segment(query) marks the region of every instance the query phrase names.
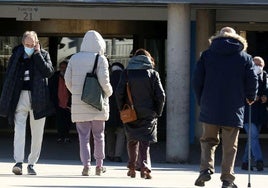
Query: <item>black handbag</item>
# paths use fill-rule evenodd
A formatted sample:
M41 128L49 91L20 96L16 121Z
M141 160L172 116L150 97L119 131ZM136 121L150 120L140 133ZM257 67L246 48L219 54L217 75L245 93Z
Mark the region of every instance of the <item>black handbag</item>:
M85 78L82 92L81 99L84 102L92 106L100 111L103 109L103 91L101 85L100 85L95 71L97 67L99 54L97 54L95 58L94 66L92 71L91 73L87 73Z

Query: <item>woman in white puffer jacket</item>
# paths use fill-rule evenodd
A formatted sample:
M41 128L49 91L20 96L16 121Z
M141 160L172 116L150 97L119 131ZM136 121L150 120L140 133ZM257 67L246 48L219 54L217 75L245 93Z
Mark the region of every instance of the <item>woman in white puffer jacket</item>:
M104 54L106 46L105 42L101 35L97 31L90 30L85 35L82 42L80 51L72 56L68 64L65 75L65 84L72 94L72 100L71 111L72 121L76 123L76 127L78 132L80 145L80 157L84 167L82 173L83 176L88 176L89 174L91 164L90 139L90 132L92 131L94 139L94 157L96 160L96 175L100 175L106 170L103 166L103 159L105 158L104 147L104 138L105 122L109 117L109 98L112 94L112 88L110 82L109 75L108 62ZM81 101L81 96L85 77L87 73L92 71L94 65L95 57L99 53L98 64L96 71L97 76L104 93L104 102L102 112L93 107Z

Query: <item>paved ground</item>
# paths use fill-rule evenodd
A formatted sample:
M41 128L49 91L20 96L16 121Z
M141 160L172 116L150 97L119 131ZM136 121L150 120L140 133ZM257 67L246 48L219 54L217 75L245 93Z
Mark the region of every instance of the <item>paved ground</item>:
M45 134L44 137L43 147L39 162L35 167L38 174L37 176L21 175L23 176L16 176L12 174L11 170L14 164L12 155L13 148L12 144L13 140L13 133L0 134L0 188L11 187L28 187L32 188L39 187L44 188L48 187L61 188L86 188L133 188L137 187L152 188L194 188L194 182L198 175L200 151L199 144L192 145L190 151L189 162L186 164L174 164L166 163L165 158L165 142L161 141L157 144L152 145L151 150L152 163L153 168L152 172L153 180L147 180L141 179L138 173L136 178L132 179L126 176L127 170L126 166L127 156L125 151L122 163L113 163L106 160L104 163L108 170L101 178L94 175L94 167L92 170L92 174L88 177L81 176L82 167L79 158L79 149L77 135L72 136L72 142L69 144L57 144L55 134ZM245 140L241 140L240 143L236 166L236 183L239 188L247 188L249 175L247 171L240 171L241 157L243 153ZM268 188L268 171L267 164L263 172L252 171L250 176L251 188ZM206 184L206 188L214 188L221 187L220 176L220 147L216 154L216 173L212 176L212 180ZM267 140L261 140L264 153L265 165L268 161ZM26 164L24 167L24 173L26 173ZM26 153L30 150L27 145ZM26 143L30 143L28 138Z
M59 160L74 160L79 161L79 150L78 137L75 133L71 135L71 144L58 144L56 141L56 133L46 133L44 136L42 150L41 154L40 159ZM9 159L13 159L13 132L6 132L4 133L0 131L0 158ZM151 157L153 162L161 163L166 162L166 143L161 140L157 143L151 145ZM200 160L200 146L198 142L197 143L190 145L190 152L188 162L188 164L199 164ZM241 162L244 151L245 143L246 139L243 138L239 140L239 144L236 163L236 166L240 166L242 162ZM260 140L263 153L264 160L264 164L268 167L268 139L266 138ZM220 166L221 152L221 147L220 145L216 151L216 164ZM26 143L25 153L29 152L30 136L28 132ZM123 161L126 162L127 160L127 154L126 149L123 156ZM178 145L179 148L179 142Z
M194 188L194 181L198 175L197 171L199 166L195 165L186 165L162 163L153 163L153 169L152 173L153 179L149 180L141 179L138 173L136 178L130 178L126 176L127 170L124 164L120 163L116 163L106 162L107 172L101 176L95 176L92 168L93 174L87 177L81 176L82 167L77 161L59 160L61 161L51 160L40 160L39 164L36 166L37 176L24 175L18 176L12 174L11 170L13 163L5 161L0 162L0 177L1 187L22 187L20 188L28 187L33 188L37 187L42 188L52 187L57 188L119 188L133 188L137 187L152 188ZM268 171L266 170L261 173L253 172L250 177L251 187L258 188L266 188L268 183ZM240 169L236 169L237 173L236 185L241 188L246 188L248 183L248 176L246 172L241 172ZM221 183L219 179L220 174L218 172L212 176L212 180L206 183L206 188L214 188L221 187ZM24 168L24 173L26 173L26 168ZM219 170L217 166L217 171Z

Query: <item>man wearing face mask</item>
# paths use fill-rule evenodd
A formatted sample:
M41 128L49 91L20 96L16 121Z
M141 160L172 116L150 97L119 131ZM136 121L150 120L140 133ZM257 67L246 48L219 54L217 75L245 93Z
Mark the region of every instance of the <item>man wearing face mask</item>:
M26 134L26 121L29 113L31 136L31 146L30 153L28 156L28 164L27 171L29 175L36 175L36 172L33 167L38 160L40 155L44 128L46 116L50 115L55 112L51 101L48 86L48 78L52 76L54 71L50 56L48 52L41 48L38 39L36 32L32 31L26 31L23 35L22 40L22 44L15 47L9 60L0 100L0 116L7 117L10 125L14 126L14 159L16 163L12 170L15 175L22 175L23 172L22 167L24 160L25 140Z
M69 60L63 60L59 65L59 71L56 71L54 75L49 79L49 83L51 94L51 98L54 104L56 111L56 120L58 136L57 141L59 143L70 143L69 132L69 130L73 124L71 120L71 111L70 113L71 105L71 95L70 91L66 88L64 76L67 67L68 61Z
M256 100L253 104L252 106L251 121L251 152L253 156L256 166L257 171L263 171L264 166L263 162L263 158L261 148L259 141L259 133L263 124L265 124L267 116L266 108L267 98L267 73L263 69L265 65L264 61L261 57L257 56L253 58L254 63L254 72L258 77L258 91ZM248 142L245 147L245 150L242 161L243 161L241 168L243 170L248 170ZM244 126L244 130L245 130L247 134L249 129L248 118L248 106L247 104L245 109ZM253 170L253 167L251 166L251 170Z

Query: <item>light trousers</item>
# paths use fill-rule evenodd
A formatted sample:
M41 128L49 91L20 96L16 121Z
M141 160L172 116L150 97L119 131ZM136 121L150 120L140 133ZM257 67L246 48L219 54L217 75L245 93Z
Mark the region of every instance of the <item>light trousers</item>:
M96 166L100 167L103 166L103 160L105 157L105 142L104 133L105 125L104 121L88 121L86 122L76 122L76 127L78 132L80 148L80 158L83 165L84 166L90 166L91 164L91 155L90 140L91 130L94 140L94 157L96 160Z
M233 182L235 178L234 173L234 168L235 160L237 152L238 142L239 128L235 127L227 126L222 126L203 123L202 128L203 126L203 131L201 139L200 137L201 151L201 158L200 171L208 169L212 171L213 173L215 170L214 166L215 160L215 151L220 142L220 131L221 129L222 141L222 152L221 173L221 177L220 177L222 181L225 180L229 182Z
M30 153L28 157L28 164L34 165L38 160L39 159L42 145L43 136L45 121L46 118L42 118L37 120L34 119L33 112L31 108L31 95L30 91L26 91L22 90L20 96L16 109L14 119L15 128L14 129L14 158L16 163L19 162L24 162L25 149L26 129L26 123L28 115L30 115L30 119L31 141L31 148Z

